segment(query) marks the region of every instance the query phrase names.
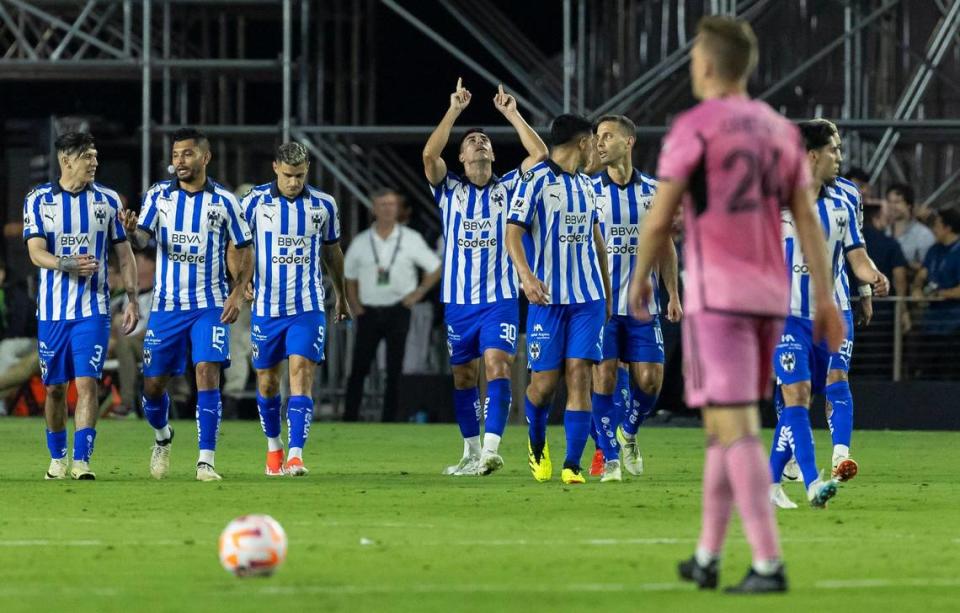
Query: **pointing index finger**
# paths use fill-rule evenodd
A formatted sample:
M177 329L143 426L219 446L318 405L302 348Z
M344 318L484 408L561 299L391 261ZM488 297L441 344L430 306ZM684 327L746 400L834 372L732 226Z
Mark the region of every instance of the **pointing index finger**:
M498 86L499 95L502 97L505 95L505 92L504 92L502 83L501 82Z
M463 89L462 82L462 77L458 77L458 79L456 89L458 92L462 90Z

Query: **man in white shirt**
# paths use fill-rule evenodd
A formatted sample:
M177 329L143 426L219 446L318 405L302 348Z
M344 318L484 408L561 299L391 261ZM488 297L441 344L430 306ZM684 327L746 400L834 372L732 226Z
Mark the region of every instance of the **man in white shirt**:
M410 320L410 307L421 301L441 277L441 262L417 231L396 223L402 197L393 189L382 189L372 193L374 224L355 237L346 253L344 265L348 299L356 321L356 337L351 372L347 385L344 421L357 421L362 397L363 385L380 341L385 339L387 348L387 379L384 397L383 422L394 421L397 410L399 377L402 369L404 348ZM418 273L421 269L425 273L421 280Z
M887 233L899 242L912 272L916 273L921 268L927 252L936 242L933 232L925 225L916 219L914 212L914 190L907 184L894 184L887 189L886 198L888 209L892 221Z

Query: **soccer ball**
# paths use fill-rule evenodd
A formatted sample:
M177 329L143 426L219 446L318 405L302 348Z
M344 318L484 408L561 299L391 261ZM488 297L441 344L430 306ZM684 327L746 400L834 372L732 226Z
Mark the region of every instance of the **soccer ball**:
M226 570L239 577L252 576L271 576L285 560L287 551L287 536L278 522L268 515L246 515L237 518L228 524L221 534L219 541L219 555L221 563Z

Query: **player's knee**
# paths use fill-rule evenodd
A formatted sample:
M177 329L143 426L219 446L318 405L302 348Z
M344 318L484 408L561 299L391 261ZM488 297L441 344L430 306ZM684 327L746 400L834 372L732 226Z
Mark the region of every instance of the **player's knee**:
M160 378L155 378L149 377L144 379L143 390L144 395L149 398L157 398L163 395L165 388L165 382Z
M83 398L88 400L97 398L97 380L91 377L78 377L75 381L78 397Z
M848 374L846 371L838 369L833 369L828 372L827 379L827 385L831 385L835 383L848 381Z
M549 402L556 386L556 377L533 377L530 382L527 389L527 396L532 403L537 406L542 406Z
M452 370L453 372L454 385L456 389L468 389L476 386L478 375L476 368L473 367L473 363L454 366Z
M662 383L662 370L655 368L645 368L640 370L636 379L636 384L642 393L651 396L659 394Z
M615 367L612 368L606 367L603 363L594 369L593 376L593 388L596 393L607 395L614 393L616 388L617 376L617 371Z
M62 384L45 385L47 397L53 401L59 403L64 400L66 392L66 384L60 383Z
M220 367L218 363L202 362L196 365L196 377L198 388L204 390L209 390L219 388L219 381Z
M280 386L279 373L269 370L261 370L257 372L257 383L258 393L264 398L271 398L277 396L280 390Z
M786 406L800 406L809 407L811 399L811 386L810 382L801 382L781 386L784 401Z
M512 357L505 353L502 355L492 355L488 354L484 356L484 367L486 379L489 381L506 378L510 378L512 365Z

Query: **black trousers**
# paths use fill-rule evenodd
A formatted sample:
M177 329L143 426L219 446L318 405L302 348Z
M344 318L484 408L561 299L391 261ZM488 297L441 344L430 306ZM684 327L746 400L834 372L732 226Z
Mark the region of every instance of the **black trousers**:
M405 346L410 323L410 310L400 304L387 307L378 307L364 306L364 313L355 319L356 339L350 376L348 380L345 403L344 421L357 421L362 398L364 382L368 374L378 346L381 340L386 339L386 365L387 377L384 397L383 422L395 421L397 415L398 399L398 389L402 368Z

